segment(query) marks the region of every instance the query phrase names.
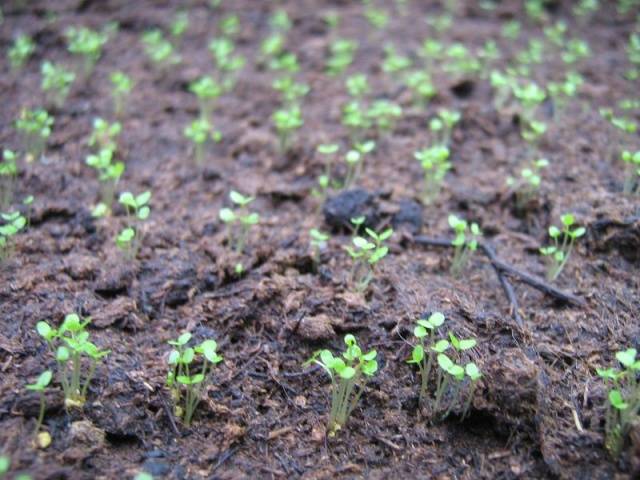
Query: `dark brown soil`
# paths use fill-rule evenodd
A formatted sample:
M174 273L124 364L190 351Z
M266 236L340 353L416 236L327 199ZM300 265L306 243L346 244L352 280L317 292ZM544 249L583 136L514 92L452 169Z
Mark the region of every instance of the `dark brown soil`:
M577 67L587 81L577 99L550 126L540 150L553 163L545 177L542 206L523 217L515 214L504 179L518 170L525 151L516 123L492 109L492 91L486 80L470 79L464 84L439 71L433 74L439 94L425 112L412 107L399 79L380 70L384 43L391 40L403 53L415 52L425 37L436 34L423 19L441 10L435 2L410 0L406 17L387 1L393 19L384 32L374 32L363 17L361 1L291 0L279 2L294 22L287 45L300 58L300 78L313 88L303 103L304 124L291 155L280 155L269 115L279 106L270 84L275 74L257 68L254 60L276 2L228 0L216 11L202 1L189 2L191 25L180 48L183 64L162 74L150 67L139 41L141 32L156 26L166 29L181 5L178 1L59 0L4 3L0 42L6 48L19 30L31 34L39 46L20 77L10 72L4 53L1 60L0 144L19 150L19 138L11 124L22 108L42 106L39 66L44 59L71 62L62 33L69 24L99 27L112 20L121 24L87 83L78 82L60 112L44 160L21 165L18 197L33 193L35 199L30 228L18 237L15 254L0 269L0 453L11 456L14 472L28 472L35 478L130 478L143 468L161 478L590 478L636 478L640 471L640 445L629 445L618 462L611 461L602 447L605 391L594 369L610 363L614 351L639 344L640 212L637 199L621 195L622 170L617 156L621 148L638 148L638 135L626 138L606 124L597 110L638 94L638 84L622 79L627 66L625 46L637 12L621 16L608 1L586 25L574 22L566 2L553 2L549 16L567 20L572 36L587 39L594 53ZM389 97L404 105L406 113L393 132L380 137L358 186L374 193L382 226L405 200L419 198L422 176L412 152L428 145L427 121L440 107L457 108L464 116L451 142L454 168L437 203L422 210L422 235L448 237L447 214L456 213L478 222L502 259L534 275L544 276L544 265L536 249L546 241L546 229L568 210L589 230L556 285L586 300L585 307L565 306L543 293L512 279L524 324L519 328L491 264L479 253L461 280L448 275L450 251L413 245L409 229L397 229L390 251L364 300L351 292L344 280L350 264L342 248L349 236L336 231L318 274L311 268L307 231L314 227L326 228L311 190L323 166L312 150L321 142L348 140L338 118L345 99L343 77L329 78L322 71L331 37L321 16L331 9L341 14L340 37L357 39L361 46L349 71L368 73L375 97ZM442 310L452 331L479 339L474 354L484 374L466 421L456 414L434 425L417 411L417 377L406 361L413 322L425 312ZM96 176L84 163L93 117L112 118L108 74L116 69L128 72L136 81L119 142L128 168L119 189L154 192L144 245L135 263L125 261L112 240L124 222L122 213L94 222L89 209L99 199ZM45 451L30 447L38 400L23 388L54 361L33 328L40 319L56 324L73 311L93 317L91 333L99 345L113 351L98 372L83 411L65 412L57 385L49 392L45 427L54 439ZM197 100L186 90L189 82L213 69L207 45L221 16L235 11L241 18L238 49L250 59L234 92L219 99L215 120L225 139L210 149L204 172L195 167L182 128L197 115ZM344 333L355 333L362 345L379 351L380 368L347 426L334 438L325 437L330 385L324 374L301 365L318 347L341 348ZM185 330L218 340L224 359L190 430L174 421L165 385L167 342ZM526 18L518 1L504 1L491 13L463 1L453 26L440 39L476 47L493 37L507 57L541 31ZM244 257L247 275L237 278L217 215L232 188L254 196L262 221L254 231ZM550 55L531 75L542 84L564 76L558 57ZM499 36L502 23L510 17L523 20L523 34L516 43Z

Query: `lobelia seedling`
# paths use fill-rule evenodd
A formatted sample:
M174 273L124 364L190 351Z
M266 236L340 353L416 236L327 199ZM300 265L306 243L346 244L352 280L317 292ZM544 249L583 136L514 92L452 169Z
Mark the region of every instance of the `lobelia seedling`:
M225 36L232 37L236 35L240 32L240 21L239 17L235 14L231 14L221 19L219 23L219 27L221 31Z
M617 352L615 356L617 361L622 365L622 369L613 368L597 369L597 373L603 380L609 389L607 396L607 409L605 419L605 446L614 459L619 456L631 427L638 422L640 411L640 385L637 380L640 369L640 360L636 360L637 354L635 347Z
M127 226L120 232L116 238L116 244L124 253L127 258L131 260L135 259L142 244L144 234L142 222L149 217L150 211L149 202L151 198L151 191L146 191L136 196L129 192L125 192L121 193L118 201L125 207L127 215Z
M329 49L329 57L326 63L326 70L328 75L335 76L340 74L346 70L352 63L358 48L358 44L355 40L341 39L337 39L330 44Z
M38 322L36 328L39 335L46 341L58 364L58 377L63 389L65 398L65 407L70 408L79 408L84 405L89 386L102 359L109 354L110 350L100 350L96 345L89 341L89 332L85 329L92 319L82 318L77 314L73 313L65 316L63 323L57 330L44 321Z
M417 365L421 379L419 395L419 404L422 404L427 395L428 384L433 365L436 352L432 347L435 343L435 334L437 329L444 323L445 319L444 315L440 312L434 312L428 318L420 319L416 322L414 329L414 335L419 342L413 347L411 357L406 363Z
M7 54L12 70L16 71L20 70L34 52L36 48L36 45L28 35L24 34L19 34L15 39Z
M210 120L212 112L215 106L215 102L223 92L223 87L211 77L205 76L193 82L189 86L189 91L195 94L198 100L201 119Z
M352 141L357 141L361 139L371 124L367 109L362 102L355 100L347 102L343 107L342 110L341 124L349 130Z
M17 155L14 151L7 149L3 149L2 153L3 159L0 163L0 210L3 210L9 207L13 199L18 171L17 160Z
M167 376L167 386L169 387L174 404L174 412L177 418L181 418L186 427L190 426L194 413L209 382L213 366L219 363L224 359L217 353L217 344L215 340L209 338L193 348L188 346L192 337L191 333L185 332L176 339L168 342L174 348L169 355L168 361L169 369ZM195 369L199 358L202 365L200 370Z
M365 9L364 16L372 26L378 30L381 30L385 28L389 22L389 16L387 12L381 9L375 8L371 6Z
M393 235L393 229L389 228L378 234L373 229L365 228L367 235L372 241L362 236L356 236L352 238L353 247L349 246L344 247L351 258L353 263L350 274L350 282L358 293L364 292L373 278L378 264L389 252L389 247L383 243Z
M424 108L428 103L438 92L432 82L430 75L424 71L415 71L410 73L406 76L405 83L412 93L413 101L419 108Z
M271 70L285 72L292 74L297 73L300 69L296 53L285 51L279 55L272 58L269 63L269 67Z
M412 66L412 62L410 58L406 56L400 55L396 49L393 45L390 44L384 47L384 51L385 57L382 63L382 70L387 73L395 73L409 68Z
M301 99L309 93L310 89L309 85L300 82L296 82L293 77L286 75L288 76L281 77L277 79L272 83L272 87L281 94L283 104L289 108L294 107L298 102Z
M222 37L211 40L208 47L214 58L215 63L220 75L220 83L225 91L229 91L233 89L236 80L236 76L246 63L246 59L241 55L234 55L235 45L232 40Z
M402 117L403 110L401 106L391 101L382 99L373 102L367 111L367 116L372 122L379 132L390 132L395 128L395 124L398 119Z
M85 78L89 76L93 70L102 53L102 49L108 40L108 34L106 31L100 32L84 27L72 27L65 29L65 36L67 40L67 49L73 54L80 55L83 59L83 73Z
M640 195L640 150L635 152L623 151L621 155L621 159L625 164L627 172L624 181L623 192L626 194L630 194L634 192Z
M180 63L181 59L179 54L175 52L173 45L166 39L161 30L155 29L143 33L141 39L146 55L149 57L153 64L158 66L161 70L165 70L174 65Z
M49 102L58 108L61 108L69 94L72 85L75 79L75 73L66 70L64 66L45 61L41 66L41 76L42 74L41 88L48 98Z
M311 256L314 266L317 266L320 262L321 257L321 253L326 250L328 240L330 239L330 235L317 229L314 228L309 231L311 254Z
M26 385L26 389L30 391L38 392L40 404L38 417L34 434L37 437L43 422L46 409L46 403L45 390L50 383L52 378L52 373L49 369L40 374L35 383ZM42 432L48 436L48 432ZM49 444L50 442L50 435L49 437Z
M317 147L316 151L326 159L324 163L324 173L319 176L317 181L318 183L318 188L312 191L313 195L319 198L318 208L321 209L327 196L329 188L331 188L332 184L331 174L334 155L338 152L340 148L338 144L322 144Z
M204 117L200 117L184 128L184 136L191 140L194 146L194 155L196 163L200 166L204 164L205 156L205 148L208 141L212 140L217 143L221 141L222 137L221 132L213 129L208 119Z
M272 120L279 137L279 147L281 152L286 152L289 148L292 134L303 126L304 122L300 107L296 105L294 105L288 108L275 111L272 116Z
M549 162L545 157L532 162L530 166L521 170L519 178L507 177L507 185L515 191L516 197L516 207L520 210L525 209L532 201L538 195L542 181L542 170L549 166Z
M347 91L349 95L353 97L357 100L361 99L370 92L370 86L366 75L361 73L349 76L345 81L345 86Z
M255 212L249 212L247 207L256 199L253 197L245 196L236 191L232 190L229 196L232 203L238 207L235 211L229 208L222 208L219 213L219 217L227 226L228 232L229 244L234 244L234 250L238 253L242 253L244 249L249 233L251 227L258 224L260 219L259 214Z
M171 35L175 40L176 44L180 44L182 38L186 32L189 26L189 16L187 11L181 11L176 14L174 19L170 26L170 31Z
M117 139L121 132L122 126L120 122L115 122L111 123L97 116L93 121L93 128L92 133L88 141L88 146L92 148L111 150L115 152L117 148Z
M123 72L119 71L115 71L110 74L111 89L111 93L114 103L114 112L117 117L120 117L125 111L128 97L133 87L133 80Z
M450 153L448 147L441 145L438 145L415 152L414 156L420 163L424 172L424 182L423 201L426 205L432 203L439 195L445 176L452 166L449 160Z
M27 221L25 217L16 211L17 212L4 213L0 213L0 218L2 221L2 225L0 225L0 263L6 260L13 254L13 242L16 235L25 228Z
M40 109L31 110L23 109L15 123L16 130L23 136L24 149L28 154L28 161L39 158L44 152L47 140L51 134L54 121L54 117L50 116L47 111Z
M109 210L114 200L115 190L120 179L125 170L125 166L124 162L114 160L114 150L110 148L103 148L95 154L88 155L86 158L86 164L96 170L100 182L101 200L99 205L104 205L99 209L106 209L105 214Z
M452 133L454 126L461 120L461 116L460 112L441 109L436 117L431 119L429 123L429 128L434 137L434 142L439 145L448 146L450 142Z
M372 152L376 146L376 142L369 140L364 142L355 144L353 148L346 153L345 158L345 162L347 165L347 172L343 183L343 187L346 188L350 187L360 176L362 172L366 155Z
M454 247L454 256L450 267L452 275L459 276L466 266L472 254L477 250L479 238L483 235L478 225L474 222L469 225L466 220L460 218L452 214L448 218L449 226L454 230L455 236L451 243Z
M519 101L521 118L521 135L525 141L534 144L546 130L546 124L537 120L535 116L537 108L542 104L546 97L546 92L535 83L531 82L521 85L515 81L511 84L514 97Z
M567 262L571 254L576 239L581 237L586 233L586 229L583 227L572 228L575 222L575 217L568 213L561 216L562 227L561 229L553 225L549 227L548 233L554 245L552 245L540 248L540 253L546 257L548 263L547 274L547 279L550 281L557 279Z
M364 391L368 378L372 377L378 370L378 365L376 359L377 353L374 349L364 354L357 343L356 337L348 333L344 338L346 349L341 356L334 356L330 350L319 350L303 365L316 364L325 369L331 380L331 406L328 423L328 433L331 438L344 426L357 404Z

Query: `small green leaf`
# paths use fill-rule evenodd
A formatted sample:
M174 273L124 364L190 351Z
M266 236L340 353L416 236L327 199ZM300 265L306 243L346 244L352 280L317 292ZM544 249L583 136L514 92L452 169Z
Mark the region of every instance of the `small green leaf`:
M608 395L609 401L613 407L619 410L624 410L628 408L629 404L625 402L620 391L618 390L611 390Z
M413 348L412 352L412 356L411 363L417 363L421 362L424 358L424 349L422 345L417 345Z
M616 359L623 365L628 368L634 364L637 353L636 349L630 347L628 350L622 351L616 353Z
M423 326L419 325L414 328L414 336L418 338L424 338L428 333L426 329Z
M342 368L338 370L337 370L340 377L344 379L349 379L353 378L356 372L355 368L348 366L346 366Z

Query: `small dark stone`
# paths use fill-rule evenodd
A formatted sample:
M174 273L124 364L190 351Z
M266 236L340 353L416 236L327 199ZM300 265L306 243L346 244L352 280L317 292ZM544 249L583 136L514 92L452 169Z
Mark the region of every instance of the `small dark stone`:
M418 233L421 229L423 224L422 211L422 206L413 200L402 200L399 205L399 210L393 215L392 224L394 228L398 228L402 226L408 228L411 233Z
M219 169L212 167L208 166L207 165L202 172L202 176L203 180L208 181L214 181L219 179L223 176L222 175Z
M346 228L350 229L352 225L350 220L355 217L365 216L365 225L374 229L379 220L378 206L377 206L373 195L362 189L354 189L341 192L334 197L328 198L323 207L323 213L327 224L336 229Z

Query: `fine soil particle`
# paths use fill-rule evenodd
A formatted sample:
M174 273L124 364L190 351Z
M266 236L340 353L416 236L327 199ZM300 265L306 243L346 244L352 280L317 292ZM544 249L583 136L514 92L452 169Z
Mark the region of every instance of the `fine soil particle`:
M34 195L29 228L17 237L14 254L0 266L0 454L11 456L13 472L28 472L36 479L130 478L143 469L159 478L565 478L636 478L640 470L640 435L635 425L620 461L612 462L603 447L605 389L594 368L612 364L613 351L639 346L640 212L637 199L623 196L618 146L638 147L637 135L630 141L603 121L597 110L638 94L637 86L621 78L627 64L625 46L637 11L622 15L608 1L585 23L572 18L569 2L546 2L551 21L564 18L572 35L588 41L593 54L575 66L586 80L578 96L559 114L545 104L549 127L539 150L551 161L538 200L519 209L504 180L520 171L525 147L518 134L518 115L495 111L489 81L433 72L432 79L438 93L426 108L416 108L398 76L382 71L383 49L387 41L419 63L418 50L426 37L437 36L444 42L463 42L474 52L490 38L509 56L542 32L527 16L520 1L500 1L492 12L478 7L482 2L460 2L453 26L440 34L424 21L443 12L438 2L408 0L404 14L393 2L383 2L392 19L384 31L375 31L364 18L362 2L294 0L278 2L293 21L286 47L297 54L301 68L297 78L312 87L303 104L304 127L296 134L289 154L281 154L269 117L280 103L270 85L277 75L260 64L259 44L267 35L274 2L225 1L215 10L205 1L16 1L4 3L0 42L5 49L19 32L29 33L39 46L21 73L11 72L4 52L0 61L3 104L0 110L0 144L20 150L20 138L11 125L23 108L42 106L39 66L46 59L72 65L75 60L65 49L64 30L73 24L100 28L113 20L120 23L89 80L78 80L60 110L43 159L21 164L16 198ZM373 97L398 101L406 111L392 131L373 135L378 147L368 155L356 187L333 195L322 205L311 193L324 167L314 147L333 141L348 145L348 135L340 125L341 106L347 101L343 76L327 77L323 70L330 43L337 37L356 39L360 46L348 73L367 73ZM587 230L555 286L586 299L583 307L562 305L538 290L513 282L524 327L515 324L499 279L484 257L475 254L462 278L449 275L450 250L417 247L410 235L450 238L447 215L453 212L477 223L503 260L536 276L544 276L544 265L536 250L547 241L547 228L569 210ZM459 336L478 338L472 355L483 373L466 419L456 410L444 422L431 422L417 406L418 377L407 361L415 319L434 311L444 312L448 328ZM113 240L124 224L125 212L117 207L108 219L91 219L90 209L99 199L98 179L85 162L93 117L112 118L109 73L126 71L136 83L122 121L119 154L127 166L118 191L153 191L143 244L135 261L126 261ZM83 409L66 411L57 380L49 387L44 425L53 442L45 451L31 447L39 399L23 388L56 362L34 327L42 319L56 325L70 312L92 317L91 337L111 352L97 370ZM213 69L207 43L219 33L219 19L234 12L241 21L236 50L248 59L234 90L218 99L213 120L224 139L208 148L206 166L197 167L182 129L196 117L199 108L187 85ZM321 369L302 365L319 348L341 349L345 333L354 333L364 349L377 349L379 368L346 426L334 437L326 437L330 381ZM197 341L214 337L225 360L217 366L189 429L176 420L165 384L169 341L188 329ZM463 116L450 141L452 169L436 202L421 207L423 175L413 153L429 145L428 122L440 108L457 109ZM366 295L353 294L347 283L351 218L361 215L378 231L392 224L397 231ZM191 24L180 44L181 65L160 72L150 64L139 41L142 32L155 27L167 30L177 11L188 7ZM227 231L217 218L232 189L257 198L250 208L261 214L243 255L232 254ZM549 55L531 74L537 82L559 81L557 56ZM317 260L308 247L311 227L334 233ZM505 40L500 33L505 19L523 20L520 40ZM322 20L329 11L341 15L338 37Z

